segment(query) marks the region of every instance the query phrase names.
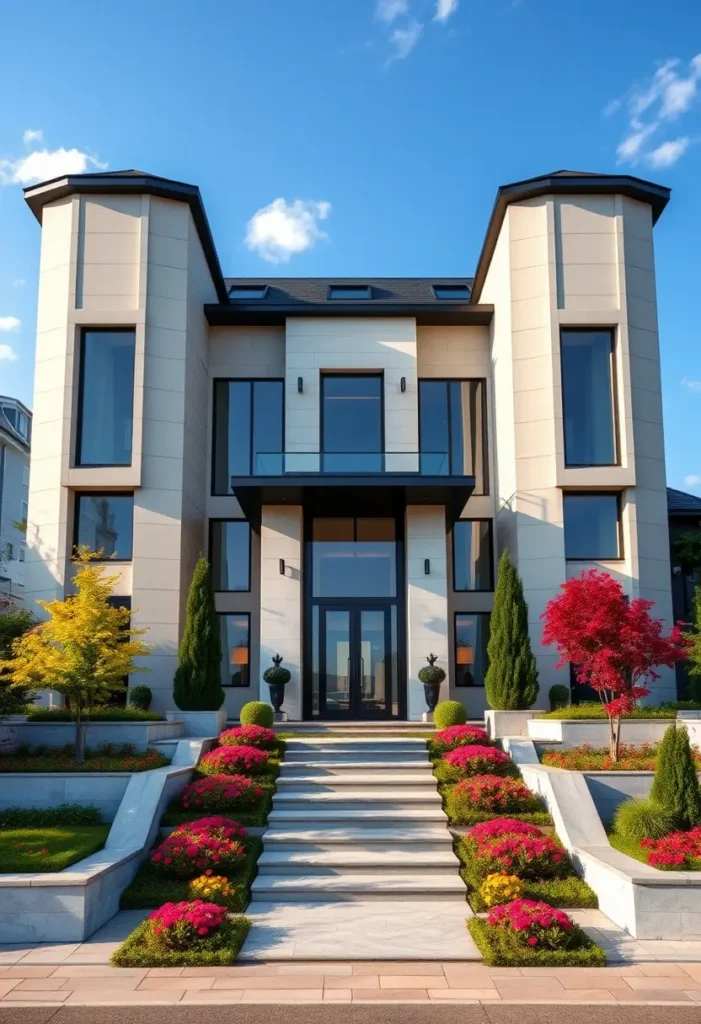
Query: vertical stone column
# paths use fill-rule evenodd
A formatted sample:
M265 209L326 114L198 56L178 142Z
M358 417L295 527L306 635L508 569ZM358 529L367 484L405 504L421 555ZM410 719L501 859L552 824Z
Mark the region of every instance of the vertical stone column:
M283 664L292 674L286 688L284 708L290 720L302 719L302 609L303 515L301 507L264 506L262 510L260 542L261 552L261 616L260 639L260 699L269 703L269 690L261 675L271 664L273 655L280 654L283 658ZM284 575L280 573L280 558L285 562Z
M426 709L422 684L418 681L418 672L425 665L427 656L432 653L438 656L437 664L446 670L446 680L442 688L442 699L447 698L449 690L450 661L448 649L448 630L447 555L445 510L443 506L408 506L406 512L407 639L407 715L410 720L420 720ZM426 576L424 564L426 558L430 559L430 573Z

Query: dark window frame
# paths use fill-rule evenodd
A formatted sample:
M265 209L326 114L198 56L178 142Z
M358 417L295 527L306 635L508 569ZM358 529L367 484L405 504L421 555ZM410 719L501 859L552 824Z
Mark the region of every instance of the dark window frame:
M117 558L108 556L103 560L112 563L119 563L128 564L133 562L134 532L134 491L76 490L73 497L73 523L72 558L74 558L79 541L79 521L80 501L81 497L103 498L132 497L132 535L131 554L129 558Z
M253 445L255 406L253 385L257 383L280 383L282 387L282 443L283 447L280 453L283 464L282 468L284 473L286 410L285 378L273 377L217 377L212 380L212 406L211 457L211 477L210 492L212 497L234 497L231 489L230 478L227 482L228 489L225 493L221 493L216 490L216 440L217 418L217 385L223 383L246 383L250 385L251 396L249 418L249 473L245 476L250 477L265 475L253 473Z
M610 490L563 490L563 532L565 544L565 562L621 562L625 561L624 543L622 517L622 492ZM617 508L617 528L618 554L615 558L598 555L582 555L571 557L567 555L565 524L565 502L568 497L615 497Z
M239 618L243 618L247 619L248 641L248 661L247 665L248 673L248 678L246 683L237 686L230 682L221 684L223 689L230 690L241 690L250 689L252 685L252 651L251 642L252 638L251 629L251 620L252 616L250 611L222 611L216 613L219 619L226 617ZM230 664L228 647L227 650L222 650L222 660L226 659L228 666ZM221 623L220 625L220 641L221 639ZM229 679L231 674L229 671Z
M214 526L219 523L238 522L245 522L248 526L248 567L247 571L248 581L248 585L246 589L224 590L214 587L215 593L239 594L251 593L252 571L252 532L250 522L243 516L236 517L215 517L209 519L208 542L208 549L209 559L212 570L212 582L214 586L213 540Z
M362 370L334 371L320 371L319 378L319 451L321 470L321 475L325 475L324 462L324 455L345 454L376 454L380 456L382 468L375 473L341 472L333 471L328 475L339 476L357 476L384 475L386 434L385 425L385 381L384 370L377 370L373 369L366 371ZM360 377L375 377L380 379L380 449L378 453L369 453L350 452L346 453L326 452L324 445L325 406L324 395L324 381L329 378L357 378Z
M494 530L494 520L487 517L469 517L456 520L450 531L452 577L452 589L454 593L493 593L495 588ZM491 588L456 588L456 581L455 552L454 531L459 523L488 523L488 540L490 561L489 566L490 570Z
M266 284L252 284L248 285L231 285L228 293L230 301L239 302L245 301L248 299L251 301L264 301L267 297L269 286ZM236 291L262 292L262 294L252 296L232 295Z
M373 299L373 290L371 284L357 284L353 285L349 284L337 284L329 283L327 293L327 301L349 301L353 302L364 301L369 301ZM346 293L353 291L357 291L364 290L365 294L361 295L351 295ZM335 292L345 293L347 294L332 294Z
M484 488L481 492L477 490L473 491L473 496L490 496L490 478L488 424L488 378L480 377L467 378L461 377L420 377L417 382L418 392L418 422L419 458L422 453L421 443L422 421L421 383L425 382L434 383L442 383L446 385L446 395L449 439L448 439L449 449L447 453L449 471L447 476L460 475L453 473L453 460L450 434L451 424L451 389L448 385L452 383L475 383L480 384L483 392L482 413L482 455L484 471Z
M586 468L601 468L621 465L621 453L619 415L617 360L617 330L616 326L594 325L587 326L579 325L569 326L561 323L559 337L560 353L560 375L563 433L563 453L565 468L569 469ZM570 463L567 459L565 426L566 420L563 347L563 334L585 334L594 332L608 333L610 338L610 350L609 355L611 410L613 434L614 461L609 463Z
M467 302L470 298L472 288L466 283L451 284L436 282L431 285L436 301L446 301L460 302L463 298ZM460 297L448 296L439 294L441 290L461 291Z
M485 690L485 681L471 685L458 682L459 675L458 670L457 654L458 646L458 618L469 616L475 617L479 616L486 617L489 624L491 623L491 612L485 611L455 611L453 614L453 641L452 662L454 673L453 685L456 689L465 690ZM486 654L487 662L487 669L489 666L488 653ZM486 653L489 637L487 637L487 644L484 649Z
M79 336L78 385L78 398L73 465L77 468L92 469L122 467L129 467L134 465L134 409L136 382L136 325L132 326L124 325L108 326L102 325L96 327L85 325L80 327ZM87 333L132 333L134 337L134 365L132 385L132 420L131 459L129 463L82 463L80 459L83 431L85 384L85 338Z

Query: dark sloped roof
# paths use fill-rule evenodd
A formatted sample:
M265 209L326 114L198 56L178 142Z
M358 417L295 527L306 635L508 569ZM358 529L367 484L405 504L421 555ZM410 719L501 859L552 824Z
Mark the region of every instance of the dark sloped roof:
M369 304L431 304L450 305L450 300L437 300L432 285L466 285L471 288L472 278L446 278L438 276L431 278L378 278L374 277L354 278L331 277L327 278L224 278L227 289L236 286L268 285L268 290L265 299L257 301L261 306L323 304L335 307L343 300L329 299L329 285L369 285L372 289L372 299L344 300L351 304L361 306ZM254 305L253 300L234 300L238 304ZM466 300L451 300L459 303Z
M697 515L701 516L701 497L672 488L667 488L667 503L669 516L692 516Z

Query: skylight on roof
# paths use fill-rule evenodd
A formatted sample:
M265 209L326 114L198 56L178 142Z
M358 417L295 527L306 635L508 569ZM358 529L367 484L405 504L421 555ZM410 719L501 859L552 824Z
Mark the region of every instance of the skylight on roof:
M253 301L265 299L269 287L263 283L257 285L235 285L230 288L229 293L229 298L233 299Z
M468 301L470 294L470 287L466 284L434 284L433 289L436 299L441 300Z
M328 299L355 300L372 299L371 285L329 285Z

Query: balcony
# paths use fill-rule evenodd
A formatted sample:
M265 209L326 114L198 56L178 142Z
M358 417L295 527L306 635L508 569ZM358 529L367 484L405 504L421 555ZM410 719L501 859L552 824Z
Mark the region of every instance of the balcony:
M349 514L355 507L366 514L397 514L407 505L444 505L449 523L458 518L475 486L475 477L452 468L448 452L304 452L255 452L252 461L253 475L231 477L230 486L244 513L253 522L259 521L261 506L278 504L301 505L313 509L316 514Z

